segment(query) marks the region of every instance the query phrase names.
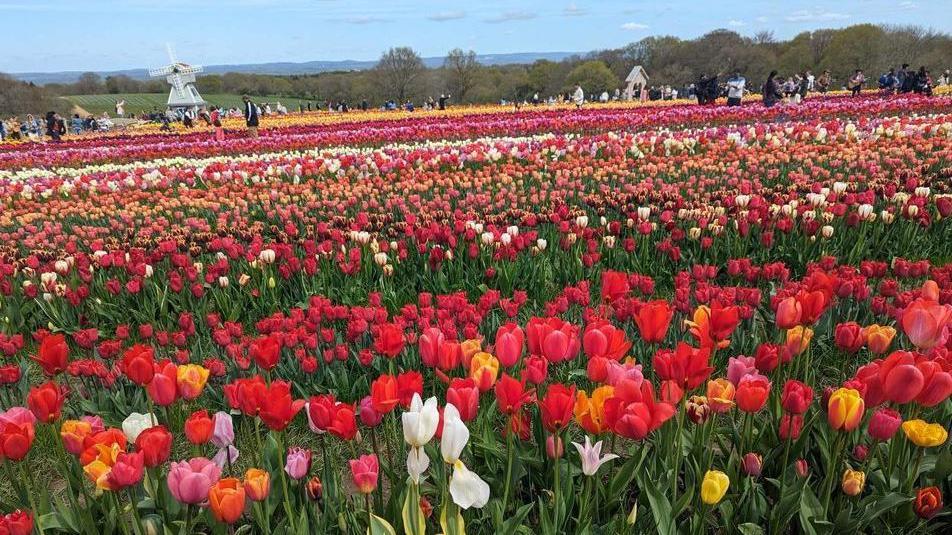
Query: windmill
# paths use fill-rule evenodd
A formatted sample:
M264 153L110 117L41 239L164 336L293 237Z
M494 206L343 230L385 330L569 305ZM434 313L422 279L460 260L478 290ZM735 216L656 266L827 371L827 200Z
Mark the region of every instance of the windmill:
M171 108L193 108L205 106L205 102L195 86L195 74L203 72L203 68L199 66L193 66L176 60L172 47L167 44L167 49L169 56L170 64L164 67L149 70L150 77L166 77L167 82L172 86L170 92L167 105Z

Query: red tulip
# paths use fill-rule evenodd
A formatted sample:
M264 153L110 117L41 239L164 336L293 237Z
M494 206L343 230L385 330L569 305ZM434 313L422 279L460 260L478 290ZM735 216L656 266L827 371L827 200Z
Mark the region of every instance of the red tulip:
M531 402L532 397L530 393L526 392L525 387L526 383L524 379L520 381L504 373L497 383L494 389L497 397L497 406L501 413L511 416L520 411L524 404Z
M530 318L526 328L530 355L543 355L550 363L558 363L575 358L580 348L580 342L578 336L578 327L557 317L543 318Z
M337 403L333 394L323 394L310 397L306 407L309 424L313 432L320 432L327 431L333 419Z
M374 335L374 347L375 351L388 358L393 358L400 354L403 350L405 345L404 333L401 327L393 323L386 323L379 326Z
M398 386L397 379L391 375L383 374L373 381L371 385L371 393L372 405L376 411L383 414L388 413L394 409L399 402Z
M865 340L862 327L855 322L838 323L835 328L834 340L837 348L848 353L854 353L863 347Z
M145 466L152 468L162 465L169 459L173 440L171 433L163 425L158 425L149 428L141 432L137 438L135 444L137 450L143 453L143 458Z
M778 432L779 436L781 440L794 440L798 439L801 433L803 424L803 416L800 414L792 414L786 413L782 415Z
M788 363L792 359L793 355L785 346L769 343L762 343L757 348L754 355L755 365L758 370L764 373L770 373L782 363Z
M33 516L31 512L18 509L1 517L0 518L0 528L5 528L7 532L0 530L0 533L9 533L9 535L32 535L34 528Z
M766 403L770 391L771 383L766 377L760 375L753 374L742 377L736 389L735 396L735 400L739 409L746 412L756 412L763 408Z
M922 373L916 366L915 357L912 353L904 351L897 351L890 354L879 366L879 376L883 386L883 391L887 400L900 404L907 403L915 399L921 391L925 381Z
M405 409L409 408L414 394L418 394L422 396L423 392L423 375L418 371L413 370L400 373L397 377L397 392L400 405Z
M693 390L705 382L711 375L713 367L709 366L710 348L704 348L698 349L679 341L675 351L665 350L660 350L655 354L652 363L660 379L673 381L686 392Z
M494 352L500 364L504 367L512 367L521 359L523 351L525 336L523 330L516 324L511 322L500 326L497 330L494 346Z
M602 273L601 286L601 294L602 300L606 303L611 303L620 298L627 296L630 288L627 274L622 272L612 271L605 271Z
M801 304L794 296L784 298L779 303L776 312L776 324L779 329L786 330L794 327L800 324L803 312Z
M605 358L618 361L631 349L632 343L626 339L625 332L605 320L598 320L588 325L585 330L582 341L582 345L586 355L590 358Z
M804 326L814 325L829 304L829 299L826 293L821 290L807 291L802 290L797 294L796 298L802 309L802 314L800 320L800 324Z
M460 415L460 419L464 422L468 422L475 418L478 411L479 395L480 393L474 381L469 378L463 379L454 377L451 381L446 394L446 402L452 404L457 408Z
M49 334L41 341L37 354L34 358L41 367L46 375L50 376L54 376L65 370L68 362L69 350L65 338L62 334Z
M343 440L351 440L355 438L357 433L356 414L356 410L355 406L347 403L337 402L335 405L330 422L327 429L333 435Z
M462 362L463 358L462 348L460 343L455 341L444 341L440 347L436 364L438 369L447 372L451 371L459 367Z
M268 392L267 386L263 378L259 374L248 378L239 378L229 384L224 385L224 393L229 405L233 409L237 409L247 416L253 417L257 416L264 398Z
M644 304L640 307L634 317L636 323L642 338L646 343L653 344L659 343L666 337L674 311L670 304L666 301L662 300L656 300Z
M935 485L930 487L921 488L917 491L914 504L914 508L916 515L923 519L929 520L942 510L943 506L942 491Z
M213 419L209 416L208 411L203 409L193 412L186 420L184 424L184 433L188 441L193 444L199 445L207 443L211 439L214 429Z
M137 344L132 346L124 352L122 363L122 370L129 379L140 386L147 386L152 379L155 373L154 353L151 347Z
M794 414L804 414L807 410L812 402L814 393L812 388L806 384L796 380L788 380L784 385L781 397L781 405L784 411Z
M548 367L549 361L540 355L530 355L525 361L525 368L521 376L529 383L537 385L543 383L548 376Z
M61 388L54 381L50 381L42 385L30 388L27 398L27 405L37 420L43 423L52 423L60 418L62 406L65 400Z
M283 381L274 381L267 390L266 395L262 398L258 415L268 428L274 431L282 431L287 427L299 411L303 408L304 400L296 400L292 398L290 384Z
M672 417L676 411L675 407L670 404L656 400L653 387L649 381L643 381L639 387L636 381L629 379L623 379L615 387L614 395L605 401L605 418L608 425L616 434L637 440L642 440L651 432L661 427L663 423Z
M140 452L128 453L130 452L121 452L117 457L115 462L109 471L108 480L110 486L114 491L138 484L143 479L144 469L144 454Z
M34 425L29 422L18 423L8 422L0 425L0 458L4 458L13 461L21 461L29 452L35 436Z
M539 404L543 426L552 433L557 433L562 429L571 421L575 404L576 390L574 385L570 388L558 383L554 383L548 388L544 397L539 400Z
M268 336L259 338L252 341L249 345L249 356L256 364L260 368L264 370L272 370L278 363L281 356L282 343L278 335L273 334Z
M923 376L923 386L920 392L915 398L915 402L920 405L926 407L933 407L945 401L952 393L952 374L944 370L938 362L929 360L921 356L917 363L917 367Z
M895 435L903 421L900 413L892 409L883 407L875 411L871 417L868 426L868 434L874 439L880 441L888 441Z
M148 384L146 388L148 394L155 404L162 406L167 406L173 403L176 399L178 390L177 385L177 367L170 361L167 360L156 365L156 370L152 379Z

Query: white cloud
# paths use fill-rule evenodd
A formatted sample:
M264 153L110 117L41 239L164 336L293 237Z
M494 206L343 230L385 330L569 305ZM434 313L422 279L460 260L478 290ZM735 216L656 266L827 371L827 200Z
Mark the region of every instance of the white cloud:
M903 1L898 4L899 8L908 10L915 9L919 6L915 2L909 1Z
M847 14L821 10L797 10L784 17L787 22L812 22L838 20L848 19L851 16Z
M459 10L461 11L445 11L436 13L427 17L430 21L442 22L462 19L466 17L466 12Z
M741 27L746 25L746 23L745 22L740 20L733 19L728 22L728 26L735 27Z
M584 8L580 8L573 2L568 6L563 9L563 15L569 17L583 16L588 13Z
M632 22L628 22L621 25L621 29L628 31L635 31L647 29L649 26L641 23Z
M765 23L769 21L768 17L764 16L757 16L755 20L759 23Z
M360 25L389 22L391 22L391 19L376 16L364 15L354 16L343 19L341 21L349 24Z
M485 22L490 23L503 23L513 21L522 21L534 19L538 16L534 13L526 11L508 11L486 19Z

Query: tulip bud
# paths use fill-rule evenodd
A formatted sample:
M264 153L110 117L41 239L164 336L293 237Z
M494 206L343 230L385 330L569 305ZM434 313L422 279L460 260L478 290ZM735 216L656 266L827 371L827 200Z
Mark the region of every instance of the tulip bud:
M273 276L268 278L267 284L269 289L271 289L275 288L276 284L276 282Z
M546 440L546 454L549 458L554 459L561 458L564 454L564 445L561 438L550 434Z
M626 523L631 526L635 525L637 520L638 512L638 502L636 501L626 519Z
M306 492L309 499L313 501L318 501L322 499L323 491L323 486L319 476L313 476L306 482Z
M853 452L853 457L861 462L865 461L868 455L868 450L869 452L867 445L859 444L854 447Z
M801 478L806 478L809 473L809 465L805 459L800 458L795 461L795 468L797 475Z
M743 467L744 471L747 475L755 478L760 476L763 464L762 456L751 452L744 455L743 460Z
M433 511L433 506L426 497L422 496L420 498L420 508L423 513L425 518L431 518Z
M943 509L942 491L934 485L930 487L921 488L917 491L914 504L914 508L916 515L925 520L930 519Z

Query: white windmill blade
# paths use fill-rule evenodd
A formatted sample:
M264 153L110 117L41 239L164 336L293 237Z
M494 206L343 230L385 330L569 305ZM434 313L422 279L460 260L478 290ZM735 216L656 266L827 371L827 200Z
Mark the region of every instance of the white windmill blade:
M170 61L170 65L174 65L178 63L175 57L174 50L171 44L170 43L166 43L166 47Z

